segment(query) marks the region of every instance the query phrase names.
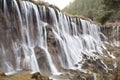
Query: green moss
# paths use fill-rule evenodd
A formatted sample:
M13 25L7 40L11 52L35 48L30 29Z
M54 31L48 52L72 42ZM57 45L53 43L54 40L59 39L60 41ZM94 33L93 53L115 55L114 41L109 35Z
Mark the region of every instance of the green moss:
M6 76L0 77L0 80L34 80L36 79L31 79L31 74L27 72L23 72L21 73L15 74L10 76Z
M2 72L0 72L0 80L50 80L48 76L44 75L42 75L38 72L35 73L31 75L29 72L21 72L13 75L7 76ZM35 76L34 77L34 75L35 75Z

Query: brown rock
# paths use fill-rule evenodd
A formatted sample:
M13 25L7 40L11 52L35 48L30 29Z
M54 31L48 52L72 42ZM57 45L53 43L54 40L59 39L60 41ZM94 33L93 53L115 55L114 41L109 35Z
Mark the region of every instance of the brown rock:
M0 77L2 77L6 76L4 72L0 71Z
M39 72L35 72L37 73L32 74L32 78L36 79L37 80L50 80L48 76L41 75Z
M43 51L45 50L41 48L36 46L34 49L36 57L38 58L36 59L46 56L45 53L47 52Z

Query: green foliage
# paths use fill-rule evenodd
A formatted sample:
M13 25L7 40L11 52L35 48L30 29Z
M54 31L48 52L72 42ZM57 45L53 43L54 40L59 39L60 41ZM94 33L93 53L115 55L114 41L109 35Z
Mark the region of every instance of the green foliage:
M120 21L120 0L74 0L73 2L69 4L66 8L63 9L63 12L66 12L70 14L77 15L82 15L91 19L91 20L95 20L96 22L96 20L102 23L103 24L108 21L112 22L119 21Z
M102 15L104 16L101 16L98 20L101 24L105 24L110 18L111 15L113 15L113 11L107 11L107 12Z
M107 17L109 15L110 18L108 20L106 17L106 21L115 22L116 21L120 21L120 0L103 0L102 4L104 5L104 10L107 11L111 11L112 9L113 13L112 14L108 14L107 16L105 13L104 18L106 16ZM101 22L103 20L101 17ZM104 21L105 21L105 20L104 19Z
M101 13L104 11L102 9L103 5L101 5L102 0L75 0L74 2L69 4L69 6L68 6L64 9L62 10L65 12L75 15L82 15L89 18L93 20L96 20L96 17L102 15Z
M116 11L120 10L120 0L103 0L103 4L105 5L105 9L109 10L113 9L111 10L116 10Z

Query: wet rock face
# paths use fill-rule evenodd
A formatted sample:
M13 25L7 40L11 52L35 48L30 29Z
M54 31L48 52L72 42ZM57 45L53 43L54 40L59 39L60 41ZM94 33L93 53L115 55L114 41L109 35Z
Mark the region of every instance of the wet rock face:
M59 44L57 41L57 39L56 39L54 34L52 30L52 27L49 27L48 25L47 30L47 38L48 48L50 53L55 56L56 55L57 57L57 53L60 51Z
M104 35L109 39L107 40L110 40L112 33L111 35L112 30L112 27L101 27L101 30Z
M112 26L108 27L106 26L104 27L99 27L101 28L101 32L106 36L108 41L111 42L115 41L113 40L120 41L120 27L118 26Z
M34 49L35 53L38 63L38 64L42 71L40 72L43 72L45 75L46 71L49 75L50 69L49 68L49 64L46 57L46 52L44 51L45 50L39 47L35 47Z
M47 42L48 50L52 58L54 63L58 69L59 69L63 68L60 66L60 63L58 59L58 56L60 52L60 48L58 47L60 47L58 41L57 43L57 39L56 39L54 34L52 30L52 26L48 25L46 28L47 32ZM49 66L48 59L47 59L45 50L40 47L36 46L34 49L35 53L38 63L38 64L41 69L41 73L42 71L45 75L47 71L47 74L51 74L49 73L50 71L50 67Z
M50 26L47 26L47 41L48 45L47 43L48 47L48 50L50 53L53 60L53 61L58 69L59 70L62 68L58 59L59 59L58 56L59 55L61 51L60 50L60 46L56 38L55 37L55 36L52 30L52 26L48 25Z
M37 60L38 59L45 56L45 52L44 49L43 49L39 47L35 47L34 49Z
M8 57L8 61L12 62L12 64L14 67L14 69L16 65L15 60L16 62L15 57L14 55L13 57L14 53L14 52L12 48L12 42L17 41L19 38L20 40L21 35L20 34L19 25L20 27L20 21L18 19L18 15L13 12L15 11L11 8L14 8L10 5L12 5L12 1L10 0L6 0L7 2L8 7L9 5L8 10L8 11L6 10L5 12L3 9L3 5L4 0L1 0L0 3L1 4L2 4L1 6L0 4L0 54L1 52L0 57L1 55L0 59L0 63L3 59L2 58L6 56L3 56L3 52L8 55L5 57Z

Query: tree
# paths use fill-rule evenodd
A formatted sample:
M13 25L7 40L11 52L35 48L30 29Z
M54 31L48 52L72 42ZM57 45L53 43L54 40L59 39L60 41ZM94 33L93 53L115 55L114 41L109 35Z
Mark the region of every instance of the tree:
M68 13L70 14L77 15L81 15L89 18L95 21L97 20L98 21L102 23L103 24L107 22L108 21L112 22L119 21L120 21L120 0L74 0L74 1L67 6L67 7L63 9L63 11Z
M100 16L103 10L102 9L102 5L101 4L102 0L74 0L74 1L67 6L67 7L62 10L62 11L66 12L70 14L77 15L81 15L89 18L93 20L96 20L97 17Z
M116 11L120 10L120 0L103 0L103 4L105 5L105 9L108 10L115 10Z
M98 20L103 24L110 20L111 19L111 21L117 21L119 18L120 15L116 13L119 13L120 11L120 0L103 0L102 4L104 5L104 9L105 13L104 12L103 16L100 16L102 17ZM118 18L114 18L114 17L118 17ZM112 19L110 18L112 17ZM116 16L116 14L117 14L117 15Z

